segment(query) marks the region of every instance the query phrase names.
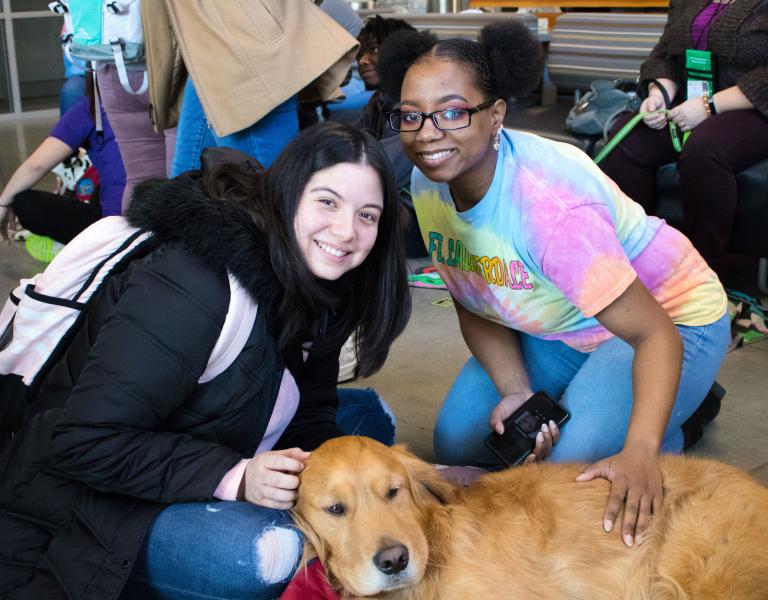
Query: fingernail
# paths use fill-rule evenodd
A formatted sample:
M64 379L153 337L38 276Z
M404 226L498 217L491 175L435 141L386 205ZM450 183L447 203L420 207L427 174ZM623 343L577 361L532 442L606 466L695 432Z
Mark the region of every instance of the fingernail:
M539 442L543 442L544 440L544 438L543 433L539 432L536 437L536 440Z
M556 423L552 420L550 420L549 425L550 429L556 427Z
M624 541L627 546L630 547L633 545L633 539L631 535L628 534L624 536Z
M613 523L611 520L605 519L603 524L605 532L609 532L611 531L613 527Z
M549 431L547 424L542 424L541 430L546 433L547 432Z

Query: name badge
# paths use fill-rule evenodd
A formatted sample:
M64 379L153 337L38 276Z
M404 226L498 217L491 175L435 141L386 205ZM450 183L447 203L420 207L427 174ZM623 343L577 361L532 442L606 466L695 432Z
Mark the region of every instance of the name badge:
M689 99L706 95L711 95L714 91L713 78L713 67L712 52L704 50L686 49L685 56L685 66L687 83L686 98Z
M688 99L711 95L712 91L711 82L704 80L687 79L687 91L686 98Z

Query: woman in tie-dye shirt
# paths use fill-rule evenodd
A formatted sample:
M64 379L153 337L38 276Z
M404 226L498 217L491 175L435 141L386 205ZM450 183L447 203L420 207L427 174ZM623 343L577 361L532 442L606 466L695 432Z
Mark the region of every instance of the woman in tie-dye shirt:
M631 546L662 502L662 481L657 459L660 451L682 452L684 440L681 425L696 411L714 380L730 339L725 294L718 279L684 236L655 217L649 217L584 155L573 147L502 127L507 98L536 83L541 69L539 44L521 24L508 22L484 27L478 42L456 39L438 41L432 34L407 32L393 35L382 48L379 65L383 88L401 100L389 118L415 168L412 180L413 199L424 241L455 302L462 334L473 355L459 374L442 407L435 429L435 449L440 463L499 463L481 443L491 428L502 433L504 420L535 391L545 391L568 409L572 417L561 432L552 421L539 433L531 460L590 461L579 480L603 477L612 482L603 526L610 531L623 503L622 537Z

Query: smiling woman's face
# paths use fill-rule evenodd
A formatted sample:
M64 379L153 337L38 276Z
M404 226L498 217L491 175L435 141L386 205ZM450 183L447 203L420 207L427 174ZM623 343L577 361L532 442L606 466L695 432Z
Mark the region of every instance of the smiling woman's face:
M383 210L383 190L378 172L371 165L354 163L341 163L314 173L304 188L294 220L294 225L297 241L309 269L315 277L327 280L335 280L361 264L374 246L378 232L378 226Z
M431 119L426 119L418 132L400 132L400 138L406 154L419 169L432 181L461 185L462 181L473 179L477 183L486 181L490 185L495 167L496 155L492 148L492 141L503 119L505 103L497 101L494 105L471 116L471 125L463 129L444 131L437 129ZM490 99L475 83L468 67L456 62L430 57L416 63L408 69L402 85L400 109L404 112L412 110L428 113L449 108L472 108Z

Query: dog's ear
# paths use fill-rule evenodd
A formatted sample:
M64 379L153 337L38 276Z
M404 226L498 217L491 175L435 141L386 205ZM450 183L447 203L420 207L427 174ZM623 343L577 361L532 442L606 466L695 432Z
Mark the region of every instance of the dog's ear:
M391 448L397 453L399 459L405 468L411 480L416 501L425 500L424 492L428 493L429 499L437 500L441 505L447 505L457 500L460 494L459 487L442 477L434 466L418 458L407 450L406 446L398 444Z

